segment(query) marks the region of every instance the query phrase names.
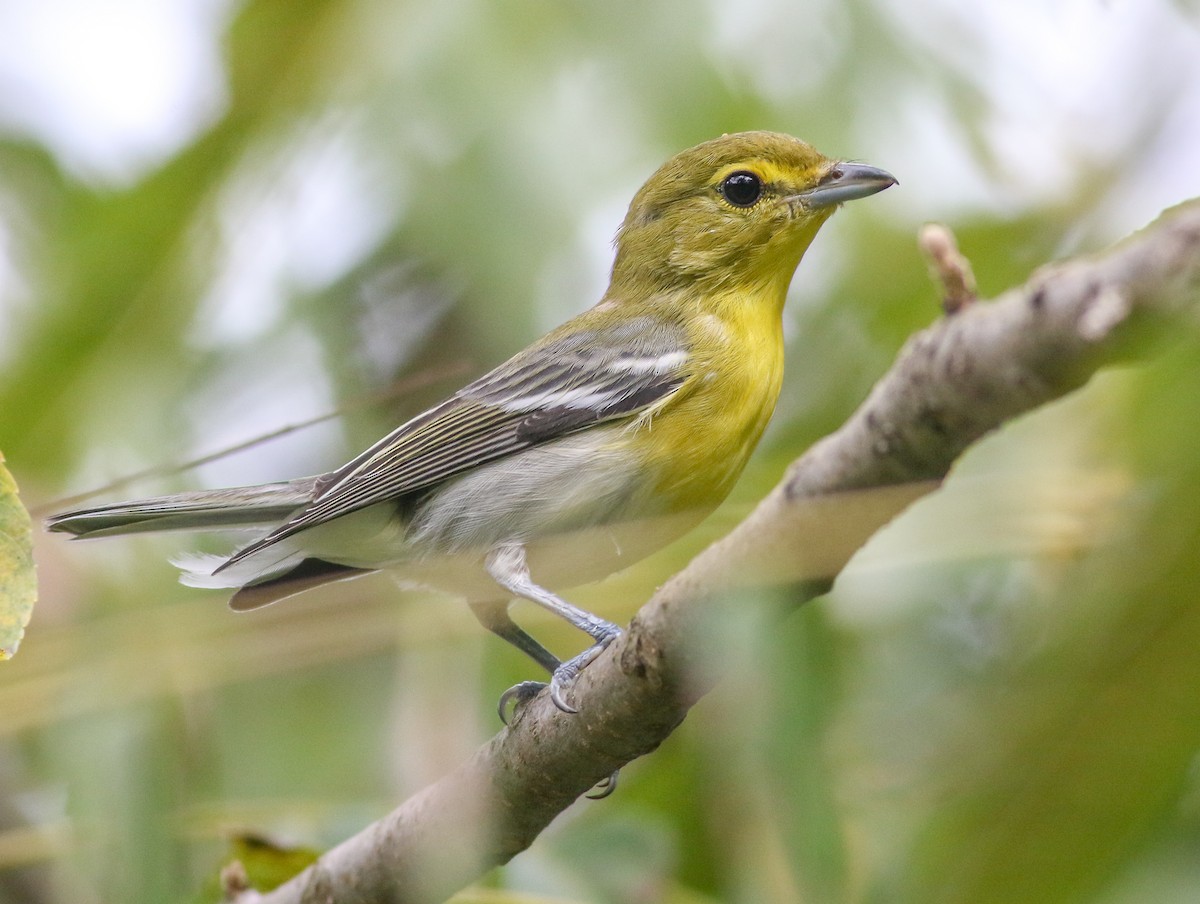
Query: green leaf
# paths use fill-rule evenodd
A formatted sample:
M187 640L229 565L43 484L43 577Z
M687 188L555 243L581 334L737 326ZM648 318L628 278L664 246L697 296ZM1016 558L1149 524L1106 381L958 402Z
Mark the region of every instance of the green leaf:
M4 458L0 453L0 660L10 659L16 652L30 617L36 596L36 578L32 552L31 524L28 513L18 500L16 483L3 464Z

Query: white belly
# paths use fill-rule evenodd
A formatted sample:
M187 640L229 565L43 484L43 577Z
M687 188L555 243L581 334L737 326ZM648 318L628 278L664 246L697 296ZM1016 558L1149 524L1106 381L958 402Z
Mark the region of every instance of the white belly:
M682 535L708 514L708 510L667 514L655 510L651 482L622 455L604 447L611 434L603 428L578 434L509 457L446 482L421 502L406 523L393 504L380 504L305 531L284 542L292 555L316 557L356 567L389 569L403 584L434 587L478 600L505 596L483 570L483 556L499 543L519 543L525 547L532 580L551 590L593 582L632 564Z

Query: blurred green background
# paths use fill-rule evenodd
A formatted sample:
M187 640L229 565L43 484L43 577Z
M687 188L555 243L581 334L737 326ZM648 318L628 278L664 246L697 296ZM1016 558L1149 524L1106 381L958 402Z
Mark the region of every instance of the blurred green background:
M901 186L838 214L801 265L787 313L790 369L773 427L731 502L695 534L629 573L572 597L621 622L692 552L738 520L803 448L846 418L910 333L936 318L936 299L913 241L918 224L934 218L954 227L987 296L1055 257L1100 248L1200 190L1200 10L1189 0L983 4L930 0L608 0L249 0L0 0L0 446L31 508L345 407L345 415L210 464L113 489L103 499L298 476L331 468L397 423L600 297L611 258L611 239L632 191L672 152L723 132L770 127L895 172ZM1200 895L1200 343L1183 329L1150 365L1107 373L1071 398L1024 418L971 451L944 488L881 533L830 594L780 626L749 596L736 624L721 625L733 674L658 752L628 769L613 799L578 804L471 900L590 902L1195 902ZM42 596L19 655L0 667L0 902L195 901L240 829L320 848L342 839L459 761L495 730L495 696L534 668L476 626L465 607L368 578L245 616L230 614L219 595L179 587L167 558L190 544L182 535L79 544L42 536L37 551ZM579 637L524 608L518 615L564 653Z

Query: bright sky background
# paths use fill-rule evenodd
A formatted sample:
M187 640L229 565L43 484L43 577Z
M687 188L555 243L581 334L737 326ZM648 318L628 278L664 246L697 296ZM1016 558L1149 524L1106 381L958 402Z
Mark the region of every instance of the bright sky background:
M1179 92L1174 130L1182 164L1200 141L1200 29L1175 7L1157 3L1019 0L1003 4L963 4L949 0L881 0L879 7L899 32L978 86L995 110L994 138L1027 190L1052 191L1071 166L1061 155L1064 132L1081 155L1122 140L1120 108L1136 112L1139 98L1130 92L1149 71L1173 82ZM221 112L223 93L219 40L233 0L39 0L35 2L0 2L0 130L32 135L52 146L68 169L101 183L132 180L179 149ZM792 52L787 28L776 27L792 3L779 0L714 0L715 48L748 64L767 93L786 94L811 86L814 58ZM919 110L913 110L914 131L899 143L904 164L892 166L909 174L926 167L944 175L967 176L967 169ZM833 34L839 27L838 4L814 2L815 20ZM1200 188L1199 166L1179 166L1176 173L1196 194ZM947 195L962 200L962 185L943 177Z
M66 167L86 178L117 183L132 180L174 153L221 113L223 88L218 38L231 4L228 0L37 0L0 2L0 129L30 135L52 147Z

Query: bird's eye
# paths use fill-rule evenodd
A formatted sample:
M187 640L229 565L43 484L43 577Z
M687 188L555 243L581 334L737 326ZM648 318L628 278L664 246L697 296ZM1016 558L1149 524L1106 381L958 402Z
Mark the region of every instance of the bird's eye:
M737 171L726 177L719 185L719 191L726 201L735 206L745 208L752 206L760 199L763 189L762 180L755 174L748 171Z

